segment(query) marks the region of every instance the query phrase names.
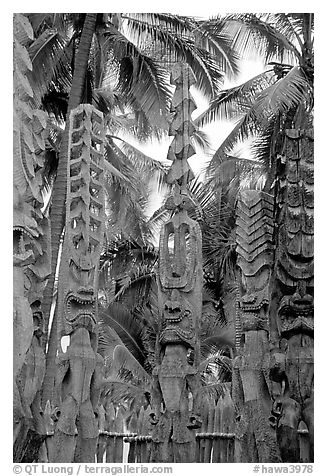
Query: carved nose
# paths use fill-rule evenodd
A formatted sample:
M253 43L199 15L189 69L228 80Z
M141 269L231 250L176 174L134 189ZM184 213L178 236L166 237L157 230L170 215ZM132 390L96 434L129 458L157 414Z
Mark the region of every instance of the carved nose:
M307 294L306 294L303 296L302 297L299 293L295 293L293 296L293 303L299 305L309 305L313 303L313 298L311 295Z
M181 306L179 302L171 301L167 301L165 305L165 309L170 313L181 312Z

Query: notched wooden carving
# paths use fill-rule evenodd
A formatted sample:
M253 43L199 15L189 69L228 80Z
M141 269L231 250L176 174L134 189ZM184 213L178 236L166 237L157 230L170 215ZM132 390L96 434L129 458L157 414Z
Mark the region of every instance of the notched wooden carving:
M233 361L233 374L232 395L236 410L236 424L235 457L237 462L278 462L280 459L275 430L270 424L272 401L272 386L269 377L269 324L268 313L270 300L269 293L269 284L271 275L273 259L273 246L272 242L273 224L273 197L263 192L252 190L240 192L237 208L236 230L237 252L237 264L240 274L240 299L239 304L241 320L238 326L241 333L241 343L238 356Z
M197 404L197 395L200 385L198 372L199 358L199 322L202 310L202 259L201 230L197 222L188 216L188 211L195 207L186 185L194 177L186 159L195 153L191 143L191 136L195 129L190 116L195 107L194 102L188 91L190 85L194 83L194 76L188 66L178 64L172 73L171 83L176 85L172 107L174 114L171 122L170 133L174 138L168 152L168 159L174 161L168 174L168 182L174 184L173 194L167 199L165 207L173 212L172 218L165 223L161 231L159 248L158 291L158 300L160 317L156 348L157 365L153 373L154 377L152 396L153 413L150 418L154 426L153 435L152 461L190 462L195 454L195 429L201 426Z
M279 180L279 193L278 197L279 211L277 219L279 227L275 269L277 278L274 305L272 310L273 338L274 347L271 353L271 378L280 384L281 391L274 408L277 421L277 431L283 462L300 462L300 445L298 429L301 422L305 423L309 432L310 458L313 462L314 408L313 390L314 386L314 318L313 285L314 272L313 263L313 210L314 206L313 185L313 135L309 120L307 129L290 129L285 132L284 143Z
M104 134L102 114L89 105L83 104L72 111L70 119L69 154L67 177L66 224L60 275L60 283L58 305L61 318L61 335L70 335L70 342L66 353L61 352L58 357L59 372L56 383L57 409L57 422L54 437L53 453L50 458L52 462L93 462L95 457L98 432L98 423L97 419L100 388L103 382L102 370L103 362L97 351L97 335L98 331L97 310L97 277L100 256L104 233L103 160L103 148Z

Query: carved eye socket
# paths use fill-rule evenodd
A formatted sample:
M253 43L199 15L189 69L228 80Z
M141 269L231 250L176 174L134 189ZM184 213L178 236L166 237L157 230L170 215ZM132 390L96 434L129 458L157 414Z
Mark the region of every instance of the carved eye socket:
M70 270L73 276L76 280L79 280L80 276L80 270L78 266L77 266L73 260L70 260Z

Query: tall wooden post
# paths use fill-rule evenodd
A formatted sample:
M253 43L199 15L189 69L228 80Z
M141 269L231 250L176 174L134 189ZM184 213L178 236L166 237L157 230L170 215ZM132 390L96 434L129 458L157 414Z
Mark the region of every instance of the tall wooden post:
M13 179L13 287L14 301L13 306L14 314L13 318L14 382L14 461L32 461L36 456L40 445L45 436L44 422L40 405L40 394L45 368L45 358L41 342L43 326L43 318L40 308L43 289L50 272L49 250L50 246L49 225L47 217L43 214L42 179L42 170L44 163L45 142L48 134L46 112L36 109L32 89L29 82L29 75L33 68L27 49L33 38L33 30L27 18L21 14L14 14L14 88Z
M99 261L104 233L103 149L104 135L103 116L93 106L82 104L73 110L70 117L69 156L67 171L67 191L65 236L59 276L58 305L60 328L60 336L69 336L70 342L66 352L59 352L57 362L59 367L55 386L58 414L54 437L54 450L50 458L51 462L91 462L95 460L98 426L96 415L102 377L101 358L97 352L97 280Z
M272 384L269 377L269 306L270 302L269 289L273 263L273 197L263 192L255 190L246 190L239 193L236 216L237 265L240 277L240 295L239 299L240 329L240 340L237 357L233 361L232 399L236 408L235 447L235 462L276 462L280 461L275 429L271 423L271 414L273 393Z
M168 174L168 182L173 184L173 194L167 199L165 207L172 212L172 216L164 225L161 231L159 248L158 297L160 313L159 331L157 336L156 351L157 366L154 372L154 385L153 394L154 412L151 419L154 426L151 462L193 462L195 454L195 429L201 425L197 411L197 394L200 385L198 372L199 358L199 347L198 330L202 307L202 264L201 231L199 224L188 216L188 212L193 208L193 203L188 191L188 183L194 177L187 160L195 153L191 143L191 136L195 129L191 119L191 114L196 107L189 90L190 86L195 83L194 74L188 66L177 64L171 74L171 83L176 86L172 102L172 117L169 134L174 137L168 152L168 159L173 162Z
M314 422L313 415L314 403L313 394L314 356L313 352L314 342L314 326L313 281L314 277L313 256L313 215L314 211L313 166L313 131L309 116L305 121L301 120L301 130L297 125L292 129L286 129L283 140L283 150L279 157L278 198L278 211L276 219L278 228L275 267L275 281L273 287L271 316L273 350L272 348L271 377L280 384L281 391L274 408L277 418L277 432L281 450L282 460L286 462L299 462L301 457L300 450L299 425L302 420L308 428L310 444L310 461L313 461L313 444Z

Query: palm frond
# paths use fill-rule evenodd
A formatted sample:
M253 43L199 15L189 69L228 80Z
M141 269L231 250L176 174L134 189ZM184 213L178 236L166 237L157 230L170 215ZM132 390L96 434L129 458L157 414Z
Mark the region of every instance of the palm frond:
M158 234L160 231L164 223L169 219L171 215L171 211L167 210L164 204L155 211L149 219L148 221L149 225L153 231L154 234Z
M210 355L200 362L199 368L199 372L203 372L206 371L207 367L214 367L215 369L218 367L225 367L230 373L232 369L232 364L230 358L226 358L221 352L222 351L218 351Z
M106 381L104 385L104 395L108 396L112 405L120 405L124 404L130 409L137 413L141 408L147 406L148 402L149 388L148 386L141 383L134 384L121 377L109 377Z
M145 361L146 356L141 344L142 330L132 313L119 303L112 303L105 309L99 309L99 318L101 323L113 329L127 348L134 356L137 359L141 362Z
M243 13L241 14L230 14L224 17L226 28L230 29L230 34L234 36L233 46L239 53L242 58L253 56L253 52L264 58L265 62L276 58L282 61L300 61L300 54L290 39L279 31L275 19L267 14Z
M167 73L161 68L148 56L144 54L118 30L113 25L104 32L107 39L105 43L107 50L112 52L117 61L119 61L118 76L118 89L126 96L128 104L136 111L140 110L143 112L150 123L164 129L168 127L165 117L171 96L171 91L167 84Z
M203 385L202 386L200 390L200 397L204 404L205 406L207 402L207 401L212 399L216 402L223 398L228 394L230 393L230 384L227 382L219 382L211 384Z
M211 53L216 59L217 63L222 71L225 73L226 77L230 79L239 73L239 62L240 58L237 51L233 47L233 36L231 35L226 27L224 20L220 20L217 18L214 23L211 21L199 21L200 31L196 36L196 40L200 45Z
M231 329L227 328L223 329L220 325L216 325L214 329L212 329L211 336L207 337L201 341L201 350L203 355L207 355L215 350L216 351L226 347L234 347L234 335Z
M208 109L194 120L195 124L199 126L203 126L214 121L227 119L228 120L233 120L237 117L239 117L242 112L246 112L249 108L249 100L253 100L256 95L266 89L271 83L273 79L272 70L270 70L259 74L242 84L226 90L219 92L215 98L210 103Z
M123 341L120 338L116 331L108 325L101 321L100 322L99 329L98 352L103 356L105 360L105 365L108 372L111 369L113 364L113 358L114 350L117 345L123 345Z
M62 89L68 91L71 85L72 75L70 67L70 63L68 45L68 38L61 36L55 28L49 28L42 33L29 47L29 52L33 67L31 78L35 95L36 105L40 107L43 96L47 93L51 83L57 83L57 88L60 83Z
M312 88L300 67L294 67L282 78L280 79L260 93L256 98L253 108L255 111L256 120L267 122L281 113L289 111L292 108L304 103L311 107L313 98L313 93Z
M221 84L223 76L222 71L236 73L237 67L235 56L229 45L229 39L228 35L212 36L209 31L202 30L201 23L192 18L166 14L129 14L125 17L129 26L128 32L136 42L143 40L143 45L151 44L155 45L152 52L157 57L161 57L166 66L178 61L186 61L191 67L197 79L197 86L206 97L212 97L218 90Z
M119 377L123 378L127 381L138 385L142 383L149 388L151 387L151 376L147 373L139 362L127 348L123 345L117 345L114 351L113 356L113 363L110 376L115 378Z
M202 151L206 151L210 146L210 141L209 137L205 132L198 129L194 131L194 132L191 139L194 144L199 147Z
M140 150L136 147L125 140L115 136L115 139L119 140L121 149L126 155L133 165L137 170L144 178L145 182L152 182L158 192L163 192L167 186L166 181L166 177L169 167L161 162L147 155Z
M228 136L223 142L213 156L208 167L208 174L217 176L220 165L224 161L226 153L230 151L240 140L243 141L252 136L262 133L275 118L281 113L286 112L304 102L311 106L312 92L310 85L303 74L301 68L295 66L286 76L277 81L257 95L252 105L248 104L248 112L239 120L234 128Z

